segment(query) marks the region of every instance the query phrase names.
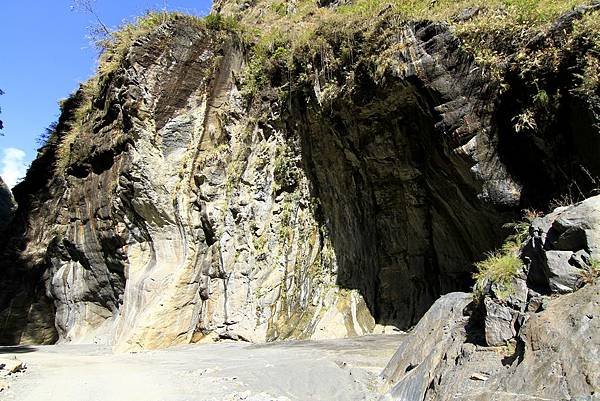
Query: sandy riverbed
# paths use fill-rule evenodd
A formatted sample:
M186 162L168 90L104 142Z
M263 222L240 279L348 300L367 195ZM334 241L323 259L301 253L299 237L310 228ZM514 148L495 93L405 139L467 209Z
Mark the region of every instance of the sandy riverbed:
M10 388L0 394L0 399L15 401L239 401L307 401L316 400L331 401L376 400L378 396L373 389L375 378L393 354L401 340L401 334L326 341L297 341L256 345L244 343L220 343L182 346L163 350L123 354L115 354L107 347L92 345L63 345L32 347L0 347L0 356L5 357L15 355L28 365L25 372L9 377Z

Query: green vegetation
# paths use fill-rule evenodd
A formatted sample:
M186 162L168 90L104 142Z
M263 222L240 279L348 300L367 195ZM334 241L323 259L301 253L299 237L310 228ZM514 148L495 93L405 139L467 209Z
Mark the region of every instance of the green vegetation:
M273 170L274 186L275 193L285 190L293 189L297 182L297 169L293 155L294 154L289 147L282 144L276 150Z
M97 78L95 77L80 85L80 90L76 93L77 102L77 106L72 115L68 124L69 128L68 131L63 133L57 151L57 161L56 167L58 172L64 172L69 164L75 160L87 156L87 149L81 148L85 145L86 141L75 141L88 129L88 125L93 109L92 100L97 95L98 87ZM61 105L62 112L64 113L63 105Z
M286 194L283 202L281 206L282 208L280 216L279 229L278 235L281 242L285 244L291 239L294 232L294 224L297 217L297 204L298 200L296 194Z
M534 219L541 217L541 213L534 210L525 210L523 213L523 218L519 221L505 224L503 227L512 231L512 234L508 236L502 247L502 251L505 253L518 253L529 235L529 228Z
M529 228L533 220L541 215L535 211L525 211L523 220L513 223L506 224L504 227L510 229L513 233L508 237L500 249L488 254L486 259L475 264L476 272L473 276L476 282L474 288L475 297L479 300L490 284L495 286L496 295L500 298L506 298L513 292L512 281L518 274L523 263L519 257L520 251L529 234Z
M204 25L207 29L218 31L222 31L237 32L239 28L238 22L235 18L231 17L225 17L219 14L210 14L202 19L197 19L196 17L192 17L182 14L178 14L180 19L183 15L184 18L193 18L192 23L197 24L199 23Z
M520 259L517 255L503 251L496 251L488 254L486 259L476 264L477 271L474 275L476 282L474 289L477 298L483 295L488 285L492 284L496 285L500 293L497 294L499 298L506 298L513 292L512 283L512 279L517 275L522 263Z
M347 66L360 59L362 47L371 45L375 50L382 37L382 25L402 39L401 23L410 20L431 20L449 24L463 41L463 47L472 54L482 68L482 73L487 73L500 82L500 87L506 88L503 78L508 64L516 62L523 76L539 87L537 93L531 100L531 107L515 118L515 130L521 131L538 129L541 110L550 112L549 107L556 102L555 95L544 87L544 82L538 82L540 71L552 71L557 69L561 61L561 52L579 41L591 42L600 50L600 13L591 13L575 24L574 31L561 43L546 43L538 48L526 46L536 35L545 32L559 16L587 2L580 0L458 0L356 0L348 4L333 8L319 7L311 0L299 0L293 13L282 12L284 4L261 0L242 15L241 26L262 26L260 30L246 29L244 36L249 45L250 57L244 80L244 94L255 95L268 87L299 87L303 80L310 80L312 72L306 66L320 70L331 77L338 67ZM598 59L591 56L586 73L581 75L581 86L589 92L598 89ZM369 63L376 62L375 70L396 59L392 56L405 44L399 43L397 49L390 49L390 54L366 51ZM466 10L473 10L467 18L456 18ZM289 78L282 77L287 70Z

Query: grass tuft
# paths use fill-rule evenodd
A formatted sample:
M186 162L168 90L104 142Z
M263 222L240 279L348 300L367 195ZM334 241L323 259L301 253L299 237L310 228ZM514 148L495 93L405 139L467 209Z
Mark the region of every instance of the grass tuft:
M512 285L512 281L518 274L523 264L519 256L522 247L529 235L529 229L533 220L541 216L541 213L534 210L527 210L523 212L523 220L506 224L502 227L512 230L512 234L508 236L500 249L488 254L486 259L475 264L476 272L473 276L476 282L474 287L474 291L476 299L481 298L485 293L490 285L495 284L498 297L503 298L509 297L513 290Z
M600 260L596 259L591 259L587 267L581 270L580 275L581 282L585 285L586 284L593 284L597 282L600 278Z
M474 289L477 298L480 298L491 284L495 284L499 289L498 297L505 298L509 296L513 290L512 285L512 281L518 273L522 265L522 262L519 257L512 253L507 253L504 251L496 251L488 254L487 258L475 264L477 271L474 275L476 282Z

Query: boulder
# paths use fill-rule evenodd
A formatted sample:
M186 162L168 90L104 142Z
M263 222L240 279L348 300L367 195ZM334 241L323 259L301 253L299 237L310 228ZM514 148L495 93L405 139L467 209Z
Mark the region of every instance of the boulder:
M575 266L571 265L570 261L574 257L575 253L571 251L545 251L547 279L549 283L550 289L553 293L566 293L574 291L578 288L579 277L581 273L581 269Z
M509 286L510 290L504 302L508 306L515 310L523 312L526 308L529 290L527 286L526 279L526 275L523 271L519 276L515 277L511 282ZM492 283L491 288L493 294L501 294L503 289L496 284Z
M0 376L7 376L15 373L25 369L23 362L15 358L0 358Z
M424 317L411 334L405 337L398 350L382 374L386 393L380 401L397 401L420 400L434 401L451 400L477 401L542 400L593 400L600 387L600 310L597 303L600 298L600 284L593 284L571 293L549 300L537 295L532 299L545 299L548 305L543 311L527 312L523 324L515 338L503 347L484 347L474 344L473 321L459 313L468 303L468 296L461 297L453 294L441 298ZM485 307L494 310L498 319L507 322L510 314L496 305L489 304ZM506 338L509 331L505 322Z
M494 374L502 365L496 352L478 352L483 348L472 343L469 312L472 299L471 294L451 293L440 298L430 309L419 323L401 344L398 350L386 367L381 376L383 383L382 388L389 391L381 400L420 400L432 395L432 389L444 381L450 387L454 386L458 389L478 388L485 380L480 379ZM461 365L465 368L461 370L455 363L460 360L470 361Z
M535 219L532 223L531 230L532 235L524 248L523 256L530 259L529 285L548 293L567 293L577 290L581 285L581 269L587 268L591 260L600 258L600 196L594 196L584 201L568 207L562 207L543 217Z
M516 334L514 323L516 319L514 315L515 311L509 307L501 305L490 297L484 297L485 317L485 338L488 346L501 346L506 344L508 340L512 339Z
M472 299L471 294L459 293L451 293L440 298L429 310L410 334L405 337L394 356L387 365L381 376L383 390L388 391L380 400L446 400L457 394L476 392L487 382L487 378L492 377L503 369L499 352L474 344L478 333L473 333L470 314Z
M600 298L600 284L586 286L577 292L562 296L549 302L548 309L540 313L530 314L528 320L520 331L519 339L523 347L522 353L504 374L494 379L500 391L535 396L541 399L595 399L591 397L600 390L600 308L598 302Z

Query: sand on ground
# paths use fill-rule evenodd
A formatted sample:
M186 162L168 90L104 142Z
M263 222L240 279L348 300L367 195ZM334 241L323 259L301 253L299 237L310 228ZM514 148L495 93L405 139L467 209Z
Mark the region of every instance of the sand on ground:
M0 393L0 399L11 401L253 401L355 401L371 401L380 398L375 389L376 378L399 345L403 335L381 335L324 341L296 341L262 344L251 344L234 342L180 346L167 349L137 353L113 354L110 347L94 345L71 345L0 347L0 358L15 356L27 365L26 371L8 377L10 388Z

